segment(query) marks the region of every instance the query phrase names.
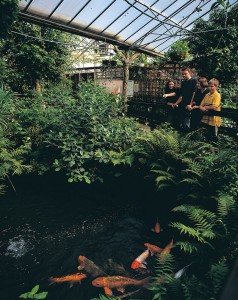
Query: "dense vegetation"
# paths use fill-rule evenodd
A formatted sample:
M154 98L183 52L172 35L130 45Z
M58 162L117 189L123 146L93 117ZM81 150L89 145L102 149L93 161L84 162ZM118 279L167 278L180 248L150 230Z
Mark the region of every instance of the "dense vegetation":
M105 89L92 82L81 84L76 91L72 91L71 84L63 77L63 71L68 62L67 58L69 49L62 44L49 44L43 39L56 37L65 41L65 35L60 36L56 31L24 23L18 24L20 28L37 39L33 41L10 33L7 39L1 41L0 50L2 71L0 75L1 86L0 91L0 164L1 192L6 184L12 186L11 177L26 172L32 172L43 175L47 172L61 171L69 182L85 181L92 184L96 181L103 181L105 174L122 175L130 168L135 172L140 172L145 178L145 185L149 181L154 183L154 187L162 199L158 197L158 202L164 203L162 208L167 220L166 226L175 242L171 254L162 260L158 258L156 273L157 282L151 285L151 299L216 299L224 285L229 270L238 254L237 239L237 227L238 161L237 142L229 137L221 135L216 143L207 142L204 138L202 130L186 135L181 135L170 127L162 126L151 132L141 130L136 121L125 116L125 106L120 97L106 93ZM196 34L190 42L190 48L200 72L209 76L232 80L237 78L236 24L237 5L229 10L219 10L213 13L209 22L198 22L194 30L207 30L221 24L223 19L227 20L225 32L220 39L213 37L221 33L205 33L204 39L197 39ZM191 263L194 265L178 280L172 276L176 270ZM41 83L41 93L32 90L38 79ZM99 299L112 299L101 295ZM216 44L208 44L215 40ZM13 91L23 93L17 95Z
M235 5L230 8L228 7L214 10L211 14L208 21L206 21L199 19L191 31L195 33L188 38L190 52L193 56L193 62L196 69L202 74L210 78L214 77L219 78L222 83L230 83L236 81L238 76L237 61L237 51L238 43L236 38L237 34L237 27L238 5Z
M104 175L109 172L114 175L123 174L129 166L136 172L141 172L149 181L153 181L157 190L164 198L157 201L163 201L163 212L166 216L169 233L174 238L175 244L171 255L162 261L158 259L157 280L165 276L165 280L151 285L151 299L173 299L175 295L181 295L181 299L210 299L218 295L237 254L238 249L236 239L237 229L237 206L236 201L238 189L237 144L231 137L221 136L216 144L211 144L205 141L201 130L184 136L167 126L148 132L139 129L137 122L124 116L124 106L120 98L106 93L104 89L95 83L81 84L77 92L72 93L67 81L59 86L54 86L44 91L42 95L32 93L25 97L17 98L9 91L1 89L1 154L2 166L0 170L2 179L7 178L11 181L11 175L26 171L42 173L55 170L63 172L70 182L103 180ZM179 280L172 276L176 269L192 262L198 269L193 268ZM162 199L173 199L173 201L164 201Z

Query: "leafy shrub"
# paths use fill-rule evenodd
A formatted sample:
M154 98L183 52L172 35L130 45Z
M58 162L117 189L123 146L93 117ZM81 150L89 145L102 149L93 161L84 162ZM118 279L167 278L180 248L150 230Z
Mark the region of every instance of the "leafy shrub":
M28 299L45 299L47 296L48 292L43 292L37 293L39 290L39 285L36 285L31 291L20 295L19 298Z

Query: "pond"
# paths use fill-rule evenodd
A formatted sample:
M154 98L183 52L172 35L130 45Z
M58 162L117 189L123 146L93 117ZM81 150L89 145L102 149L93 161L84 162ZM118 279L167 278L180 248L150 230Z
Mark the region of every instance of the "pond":
M91 283L92 279L87 278L82 281L81 285L76 284L70 289L68 283L55 284L49 285L49 277L60 277L78 272L78 256L83 255L92 261L101 268L109 275L126 275L132 278L142 278L146 276L135 271L130 268L132 261L145 250L144 242L166 244L168 240L163 232L159 237L151 229L155 224L160 204L154 185L147 182L139 176L130 173L121 178L107 178L103 184L67 184L65 178L56 174L45 176L25 176L14 180L16 193L10 190L0 199L0 230L1 234L0 249L0 278L1 282L0 299L9 300L17 299L21 293L29 292L35 285L40 284L40 291L48 291L47 300L73 300L77 299L88 300L105 293L102 288L93 287ZM148 291L142 291L140 296L143 300L147 299ZM166 219L160 208L162 222Z

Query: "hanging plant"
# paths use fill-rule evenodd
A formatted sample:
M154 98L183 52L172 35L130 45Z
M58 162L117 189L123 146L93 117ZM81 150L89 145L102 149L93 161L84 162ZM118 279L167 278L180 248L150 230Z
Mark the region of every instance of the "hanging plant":
M189 51L188 42L186 41L178 40L173 44L167 52L166 55L170 60L175 61L182 61L188 58L189 56Z

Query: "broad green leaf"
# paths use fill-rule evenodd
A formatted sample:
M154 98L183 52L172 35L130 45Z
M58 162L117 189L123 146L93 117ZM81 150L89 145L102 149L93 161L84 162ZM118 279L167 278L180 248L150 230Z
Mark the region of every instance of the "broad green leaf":
M48 292L42 292L37 294L33 297L36 299L45 299L47 296Z
M33 288L30 293L32 294L36 294L37 293L39 289L39 285L37 285L34 287Z

